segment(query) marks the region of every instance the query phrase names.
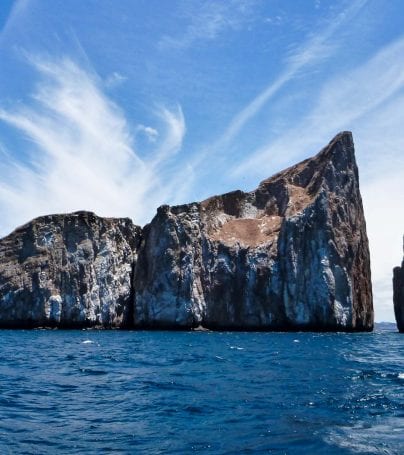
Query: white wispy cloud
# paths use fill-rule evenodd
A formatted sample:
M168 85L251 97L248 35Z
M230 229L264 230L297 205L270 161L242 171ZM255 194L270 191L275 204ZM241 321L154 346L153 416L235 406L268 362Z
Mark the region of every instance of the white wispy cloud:
M149 141L154 143L157 139L159 135L158 131L154 128L152 127L139 124L136 128L136 133L139 133L145 135Z
M2 235L18 224L42 214L87 209L105 216L130 216L138 223L148 222L158 204L169 201L176 190L176 179L163 163L180 150L185 132L185 121L180 105L173 110L161 107L157 112L162 131L161 137L157 130L146 130L158 138L153 151L142 159L135 149L131 130L121 109L104 94L101 88L103 84L95 74L81 68L69 59L54 60L35 57L30 59L41 78L32 97L32 102L14 109L0 109L0 119L23 133L26 138L30 162L20 162L15 155L3 160L0 166L0 231ZM164 192L158 190L164 186Z
M308 38L303 44L299 44L289 52L285 62L285 68L276 79L272 82L233 118L223 135L209 148L213 150L225 147L228 143L236 137L249 120L255 116L270 100L273 96L302 70L310 65L313 65L333 55L337 42L334 35L345 25L356 16L361 9L365 6L368 0L356 0L349 3L349 6L345 8L337 15L321 30Z
M264 170L290 162L305 150L309 152L313 147L328 141L330 137L340 130L349 129L364 116L369 115L376 109L380 109L383 104L398 93L404 88L404 62L401 58L404 52L404 36L382 49L363 64L347 73L340 75L326 82L320 90L313 108L296 127L287 129L284 134L250 154L246 159L232 169L233 175L240 175L246 172L252 172L257 169Z
M30 6L31 0L16 0L13 5L6 21L3 27L0 31L0 45L2 45L4 40L7 36L9 32L13 28L14 24L18 22L19 19Z
M181 150L183 138L184 138L186 131L185 121L181 106L176 105L175 109L169 110L164 107L160 107L156 113L166 126L165 137L158 149L153 164L158 165L163 162L168 158L176 154Z
M201 41L209 41L215 39L225 31L238 29L251 19L254 6L256 2L253 0L247 1L233 0L229 0L225 2L220 2L213 0L209 0L201 3L185 3L183 6L183 15L187 20L188 24L185 29L175 35L165 35L159 40L158 47L161 49L182 49L190 47L194 42Z
M127 77L123 75L118 72L114 72L108 76L105 82L105 86L108 88L113 88L118 86L125 82L127 79Z

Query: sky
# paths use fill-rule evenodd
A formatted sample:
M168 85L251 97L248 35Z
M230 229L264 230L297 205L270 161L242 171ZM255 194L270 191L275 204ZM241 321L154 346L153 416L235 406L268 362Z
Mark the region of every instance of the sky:
M341 130L353 131L370 247L376 321L394 321L392 298L392 268L401 263L404 226L404 33L404 3L400 0L204 0L0 0L0 237L38 215L89 209L101 216L129 216L140 226L150 221L159 205L190 202L236 189L250 191L271 174L317 153Z

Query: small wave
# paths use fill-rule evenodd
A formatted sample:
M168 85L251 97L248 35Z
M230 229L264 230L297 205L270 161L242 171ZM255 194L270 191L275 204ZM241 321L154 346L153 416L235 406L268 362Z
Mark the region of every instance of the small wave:
M62 384L55 384L55 387L64 391L71 391L76 390L80 387L78 385L70 384L66 384L60 383Z
M204 413L204 409L201 407L199 406L189 405L184 408L184 410L187 412L191 414L202 414Z
M293 342L296 343L300 343L300 341L296 339L294 339Z
M95 342L91 340L85 340L80 344L94 344Z
M218 360L220 361L224 361L226 360L222 357L218 355L213 356Z
M389 453L399 453L394 450L400 443L402 431L402 426L398 419L394 418L390 418L382 424L372 425L370 423L360 422L353 426L347 427L341 427L337 430L333 430L323 439L334 446L349 450L353 453L380 454Z
M94 375L98 376L100 375L104 375L108 374L108 372L103 370L100 370L88 368L79 368L79 371L82 373L89 375Z
M244 350L244 348L242 347L234 346L230 346L230 349L240 350Z
M404 372L396 373L385 372L381 372L373 370L361 370L356 372L351 376L346 376L347 379L351 379L352 381L363 380L387 379L394 380L404 380Z
M195 391L197 390L195 386L184 383L177 382L173 381L166 382L150 380L143 380L141 382L144 387L148 389L163 390L178 390L191 391Z

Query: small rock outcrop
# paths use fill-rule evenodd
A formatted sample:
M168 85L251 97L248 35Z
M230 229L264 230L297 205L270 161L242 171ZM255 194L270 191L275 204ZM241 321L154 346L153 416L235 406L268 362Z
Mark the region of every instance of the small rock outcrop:
M393 299L395 316L398 329L400 333L404 333L404 259L403 257L402 265L394 268L393 271ZM403 242L404 244L404 237Z
M133 224L130 219L113 219L101 218L89 212L79 212L66 215L51 215L38 218L16 230L11 234L0 241L0 327L36 327L40 326L73 328L97 326L110 328L132 326L132 306L133 296L131 283L136 262L136 253L140 238L141 229Z
M202 202L173 207L161 206L151 223L144 228L134 282L135 296L134 325L141 328L189 328L201 326L214 329L249 330L371 330L373 326L373 312L369 252L352 137L351 133L345 132L335 137L317 156L302 162L262 182L256 190L248 193L238 191L210 198Z
M174 207L161 206L152 222L142 229L127 219L100 218L89 212L39 217L0 240L0 327L70 327L206 329L351 331L372 330L373 314L368 244L351 133L345 132L335 137L319 154L265 180L253 192L236 191L199 202Z

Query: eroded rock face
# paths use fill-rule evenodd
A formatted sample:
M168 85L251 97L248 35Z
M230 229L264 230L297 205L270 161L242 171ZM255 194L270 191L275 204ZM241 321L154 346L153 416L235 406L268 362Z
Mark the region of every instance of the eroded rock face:
M393 295L394 309L397 326L399 332L404 333L404 259L403 259L401 267L395 267L393 271ZM403 242L404 244L404 237Z
M142 230L127 219L105 219L88 212L40 217L0 240L0 327L88 327L191 328L201 326L209 328L244 330L370 330L373 325L373 315L368 246L351 133L341 133L315 157L304 161L262 182L256 190L248 193L237 191L195 203L175 207L161 206L151 223Z
M0 241L0 327L35 327L39 326L76 327L100 326L105 327L124 327L132 324L133 313L132 276L136 261L141 229L133 224L130 219L113 219L101 218L89 212L79 212L66 215L51 215L38 218L16 230L11 234Z
M300 163L262 182L256 190L248 193L237 191L208 199L202 202L173 207L162 206L150 224L145 227L134 282L135 296L134 326L148 328L188 328L202 325L209 328L276 330L290 329L325 330L371 330L373 326L373 313L368 244L351 133L346 132L338 135L316 156Z

